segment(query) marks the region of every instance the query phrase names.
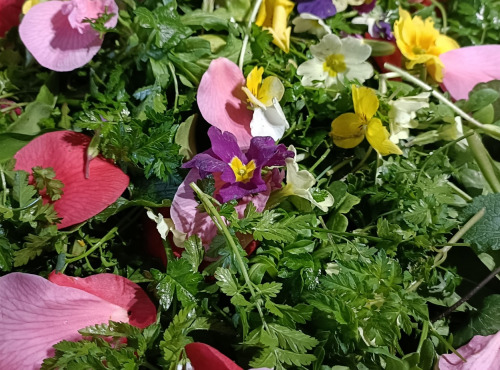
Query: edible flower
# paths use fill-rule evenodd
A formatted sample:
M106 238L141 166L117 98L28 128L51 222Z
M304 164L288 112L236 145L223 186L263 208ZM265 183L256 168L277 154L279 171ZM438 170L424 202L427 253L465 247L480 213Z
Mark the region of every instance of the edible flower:
M88 326L100 324L107 324L109 320L128 323L142 329L156 322L156 308L147 295L138 285L121 276L105 273L82 278L71 277L53 272L49 276L48 280L36 275L15 272L0 277L0 316L2 320L0 328L0 369L38 369L45 358L51 357L55 354L53 345L63 340L72 341L82 340L82 335L77 331Z
M412 18L408 12L400 8L399 12L400 18L394 23L394 33L398 47L407 60L406 67L411 70L417 64L425 64L427 70L434 80L438 82L443 82L443 69L444 65L438 56L451 50L459 48L458 42L449 37L441 34L434 27L434 23L431 17L424 20L418 16Z
M270 32L273 36L273 43L286 53L289 52L291 28L287 26L289 16L293 9L294 3L288 0L263 0L258 13L255 23L258 26Z
M58 72L70 71L83 66L91 60L100 49L103 41L102 35L92 27L88 20L97 19L105 14L111 15L104 25L108 28L112 28L116 26L118 18L118 7L114 0L70 0L68 1L47 1L37 4L30 8L24 17L19 27L19 34L25 46L37 61L44 67Z
M311 14L321 19L328 18L336 14L337 11L331 0L298 0L297 11L301 14Z
M371 47L361 40L350 37L342 39L333 34L326 34L318 44L310 47L310 51L314 58L303 63L297 68L297 74L302 77L301 82L303 86L312 87L333 87L340 88L344 86L344 80L356 80L361 83L373 76L373 68L370 63L366 62L371 53Z
M390 109L388 115L391 135L390 139L393 143L397 144L400 140L409 138L409 129L418 127L418 122L416 119L416 112L420 109L429 107L429 100L430 92L423 92L414 96L406 96L395 100L389 101Z
M379 101L373 89L365 87L357 87L352 85L352 95L354 107L354 113L344 113L338 117L332 122L330 136L332 137L334 144L342 148L352 148L360 144L365 137L373 148L381 155L398 154L402 154L400 148L389 140L390 135L388 131L383 125L380 119L373 117L379 108Z
M307 13L303 13L298 16L291 21L294 26L294 32L297 33L307 32L315 35L320 38L327 34L331 34L332 32L329 26L326 25L324 21L320 18L312 14Z
M23 4L24 0L0 0L0 38L3 38L8 31L19 24L19 17Z
M244 75L235 63L225 58L217 58L210 63L209 67L202 77L197 94L197 103L203 118L211 125L234 135L239 146L245 150L249 147L251 138L255 136L270 136L275 140L280 139L289 125L279 103L284 91L284 87L280 80L275 77L268 77L262 80L263 68L254 68L246 81Z
M365 2L365 0L332 0L333 3L337 10L337 12L343 12L349 5L354 6L359 6L364 4Z
M223 203L235 199L240 199L247 195L267 190L266 184L262 178L261 172L264 167L283 166L286 158L293 156L293 152L288 151L283 144L276 145L271 137L253 137L248 150L244 154L237 143L235 136L228 132L224 132L214 127L210 127L208 133L212 146L208 151L198 154L191 160L183 165L183 168L197 168L202 178L206 177L210 174L220 174L220 179L223 183L215 197Z
M16 153L14 157L16 161L15 170L23 170L31 174L33 167L52 168L55 173L55 178L64 184L63 193L60 199L53 201L53 207L62 221L56 227L60 229L80 223L94 216L116 201L129 185L129 178L123 171L105 159L99 156L93 159L88 166L90 178L85 178L87 149L91 139L83 134L70 131L57 131L44 134L34 139ZM50 200L44 198L44 202L50 202Z
M438 365L440 370L474 370L478 369L485 370L494 370L498 369L500 354L500 331L495 334L487 336L476 335L465 345L459 348L457 351L467 361L465 362L454 353L443 355L440 357Z

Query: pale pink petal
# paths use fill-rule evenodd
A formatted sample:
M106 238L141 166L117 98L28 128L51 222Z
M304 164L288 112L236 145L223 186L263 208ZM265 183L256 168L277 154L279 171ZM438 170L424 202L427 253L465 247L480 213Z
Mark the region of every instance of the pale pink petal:
M85 9L89 14L83 14L72 1L48 1L35 5L24 17L19 27L19 34L26 47L41 65L52 70L61 72L70 71L83 66L90 61L99 50L102 44L102 40L97 32L89 24L78 27L72 27L69 17L78 13L80 18L95 18L95 9L98 4L101 9L103 4L108 7L108 12L116 15L106 24L112 28L116 23L118 9L115 2L99 0L90 3L96 4ZM86 3L90 0L77 0Z
M500 70L499 66L500 56L500 45L484 45L480 46L473 46L456 49L447 52L440 55L440 58L444 65L444 75L442 84L445 90L449 92L452 97L457 100L462 99L468 99L468 95L475 85L482 82L486 82L500 78Z
M0 369L39 369L43 359L55 355L52 346L62 340L76 341L81 339L81 335L76 331L91 325L106 323L110 320L124 322L128 322L128 315L125 309L79 289L59 286L39 276L21 273L11 273L0 278Z
M130 324L140 328L144 328L152 324L156 321L156 307L145 292L140 286L128 279L122 276L109 273L103 273L83 278L67 276L67 275L53 271L49 276L49 281L60 286L72 287L87 292L122 308L128 312Z
M457 350L468 362L463 362L457 355L453 354L442 355L439 360L439 370L496 370L500 369L500 332L497 333L489 336L474 336L469 343L461 347Z
M85 165L86 153L90 138L83 134L70 131L59 131L48 133L37 137L15 154L16 161L15 170L23 170L31 174L33 167L38 166L45 168L52 167L56 174L56 179L62 181L64 185L62 198L54 202L54 208L62 219L61 223L57 225L59 229L67 227L87 220L100 212L116 201L128 186L129 178L120 169L101 157L94 158L89 164L89 178L85 178Z
M240 366L216 349L204 343L194 342L196 343L190 343L185 346L186 353L194 370L243 370Z
M241 71L236 64L225 58L219 58L212 61L208 69L204 74L199 85L197 95L198 106L203 117L207 122L223 131L228 131L236 136L238 143L241 148L248 148L251 137L250 128L253 112L247 108L247 98L242 88L245 84L245 79Z

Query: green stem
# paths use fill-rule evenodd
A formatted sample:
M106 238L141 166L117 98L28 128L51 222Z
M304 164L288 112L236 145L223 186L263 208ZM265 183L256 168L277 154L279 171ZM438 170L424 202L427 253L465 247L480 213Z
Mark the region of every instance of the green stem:
M422 332L420 338L418 346L416 352L419 353L420 353L423 346L423 344L427 338L429 329L429 322L427 321L426 320L423 324Z
M373 148L370 146L366 152L365 155L352 171L352 173L353 173L359 170L364 164L368 159L372 152Z
M449 344L433 327L431 324L429 327L433 335L437 337L440 342L443 343L446 348L459 357L462 361L466 362L466 359Z
M177 78L175 74L175 68L171 61L170 63L169 61L168 66L169 70L171 71L174 84L175 95L174 102L174 112L176 112L179 110L177 109L179 94L179 90Z
M267 331L267 325L260 304L260 299L258 299L252 283L250 279L244 262L240 254L237 246L224 221L207 195L193 182L190 186L199 198L220 232L222 232L232 250L234 256L250 292L256 303L256 307L258 311L264 326Z
M256 0L248 23L247 28L242 44L242 46L239 58L239 66L240 70L243 70L244 58L249 39L252 25L254 23L261 5L263 0Z
M311 227L310 230L313 231L322 232L335 235L338 236L354 236L362 238L373 241L379 242L387 240L383 238L371 236L369 235L359 234L347 232L342 232L331 230L325 228L321 228Z
M331 149L329 146L327 149L315 163L310 167L309 171L312 172L313 172L316 167L323 162L323 160L327 157L331 150Z
M451 187L454 192L463 199L467 202L472 202L473 200L474 199L470 196L464 191L454 184L448 181L448 186Z
M442 29L445 34L446 32L448 27L447 26L447 13L444 7L439 1L435 0L431 0L431 1L435 7L436 7L440 10L442 19Z
M0 166L0 172L2 187L4 191L3 192L3 198L2 205L6 205L7 195L8 197L9 190L7 187L5 175L3 166Z
M494 166L488 152L484 146L479 135L474 132L473 134L467 137L467 141L472 152L475 160L478 165L483 176L490 187L495 193L500 193L500 182L495 172Z
M114 234L117 232L118 228L114 227L101 239L88 250L84 253L80 255L70 259L66 259L66 264L69 264L79 260L88 256L92 253L104 243L109 240L113 238Z
M480 129L484 129L488 131L487 127L462 110L449 100L442 94L435 90L430 86L424 82L399 68L389 63L385 63L384 67L388 70L398 73L400 77L409 81L420 87L426 91L431 92L431 94L443 103L450 107L453 110L460 116L466 120L476 128Z
M0 108L0 113L5 113L16 108L25 106L29 103L18 103L16 104L12 104L5 108L1 109Z

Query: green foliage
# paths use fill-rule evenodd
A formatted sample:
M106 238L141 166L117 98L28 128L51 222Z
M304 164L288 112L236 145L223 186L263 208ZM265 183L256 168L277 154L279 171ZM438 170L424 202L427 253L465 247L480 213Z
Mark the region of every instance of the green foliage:
M61 181L54 178L56 176L55 171L51 168L43 168L38 166L33 168L33 177L35 181L35 186L38 192L43 192L49 196L52 201L60 199L63 193L63 189L64 185Z

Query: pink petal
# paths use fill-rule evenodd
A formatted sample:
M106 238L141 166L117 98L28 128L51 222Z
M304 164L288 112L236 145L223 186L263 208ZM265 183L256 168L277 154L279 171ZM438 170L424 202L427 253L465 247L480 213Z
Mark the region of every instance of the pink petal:
M497 333L489 336L474 336L469 343L461 347L457 350L468 362L464 362L455 354L442 355L439 360L439 370L496 370L500 368L500 332Z
M206 344L196 342L185 345L186 354L195 370L244 370L233 361L214 348Z
M70 71L83 66L90 61L99 50L102 44L102 40L98 33L87 24L82 30L71 26L69 17L75 14L78 4L76 0L71 1L48 1L35 5L24 17L19 27L19 34L26 47L41 65L55 71ZM116 24L118 9L114 1L103 1L77 0L81 3L80 8L88 8L89 14L77 13L81 18L79 23L85 18L95 18L95 7L104 8L104 5L108 7L108 13L115 13L114 17L108 22L107 26L114 27ZM86 7L81 5L86 5L91 4Z
M122 308L128 312L130 324L143 329L156 321L156 307L145 292L140 286L126 278L115 274L105 273L90 276L85 278L71 277L64 274L53 271L48 277L49 281L60 286L75 288L84 291Z
M500 69L498 65L500 58L500 45L484 45L480 46L475 46L465 47L449 51L440 55L440 58L444 65L444 69L443 86L455 100L464 99L468 99L468 95L475 85L482 82L486 82L500 78Z
M241 71L236 64L225 58L219 58L212 61L208 69L204 74L198 88L197 98L198 106L203 117L207 122L223 131L228 131L236 136L239 146L243 148L248 148L250 143L251 136L250 129L250 124L253 114L253 112L247 108L247 98L242 88L245 84L245 79Z
M16 162L15 170L23 170L31 173L34 166L51 167L55 170L56 178L64 183L62 198L54 202L54 207L58 214L62 218L61 223L57 225L58 229L64 228L87 220L100 212L116 201L128 186L129 178L120 169L101 157L97 157L90 162L90 175L88 179L85 178L85 161L87 147L91 139L83 134L70 131L58 131L41 135L17 152L15 156Z
M87 326L114 321L128 322L127 310L79 289L58 286L39 276L21 273L11 273L0 278L0 369L39 369L43 359L54 355L53 345L62 340L76 341L81 339L81 335L77 331Z

